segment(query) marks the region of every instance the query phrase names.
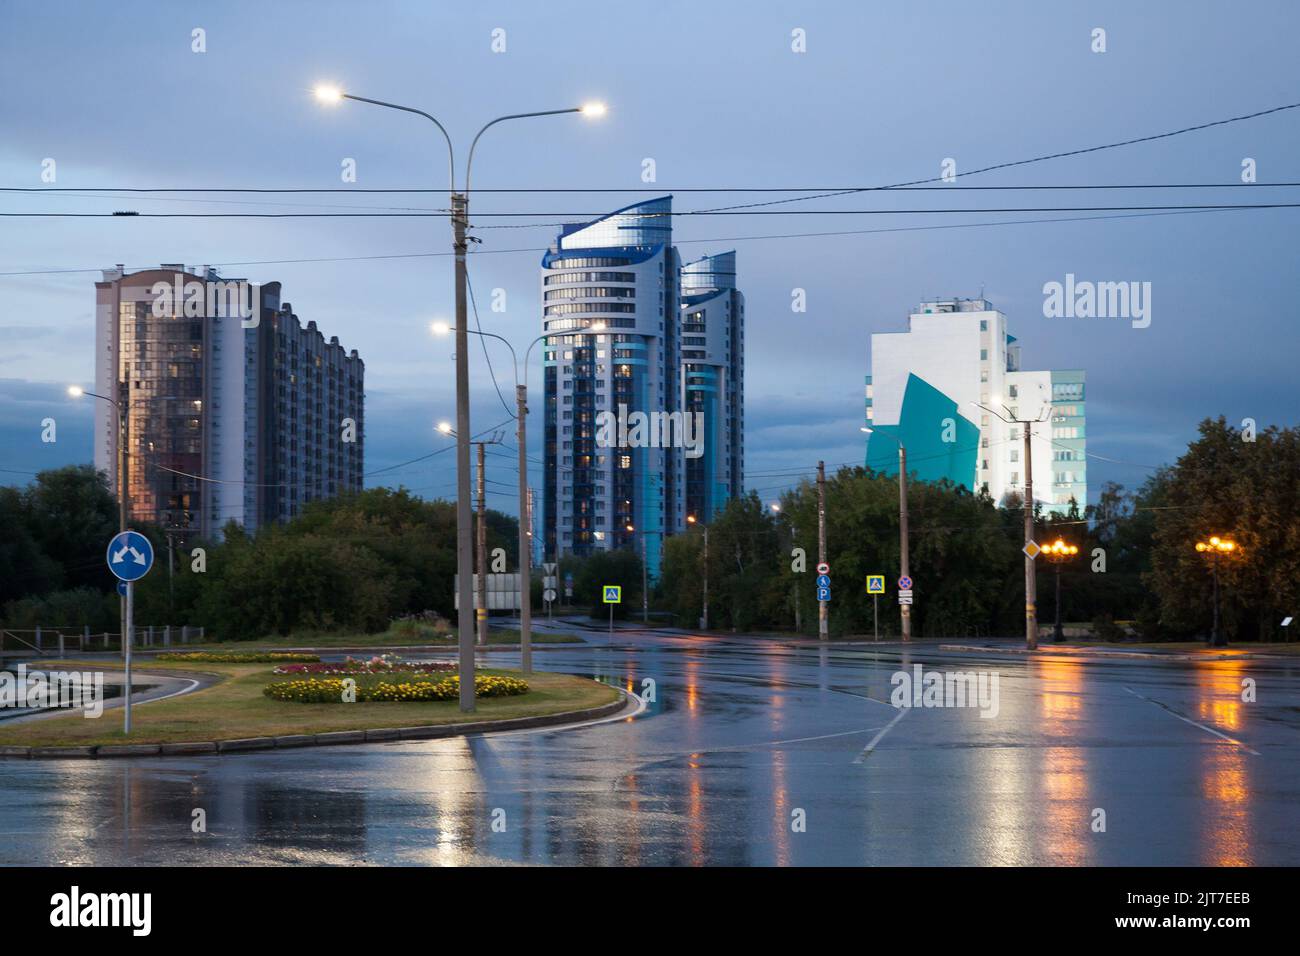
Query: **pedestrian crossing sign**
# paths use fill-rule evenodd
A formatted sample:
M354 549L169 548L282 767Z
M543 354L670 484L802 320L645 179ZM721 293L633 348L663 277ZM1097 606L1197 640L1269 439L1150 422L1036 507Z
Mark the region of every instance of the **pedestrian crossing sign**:
M866 575L866 593L871 594L883 594L885 591L884 575Z
M621 586L615 586L607 585L603 587L603 603L610 604L621 604Z

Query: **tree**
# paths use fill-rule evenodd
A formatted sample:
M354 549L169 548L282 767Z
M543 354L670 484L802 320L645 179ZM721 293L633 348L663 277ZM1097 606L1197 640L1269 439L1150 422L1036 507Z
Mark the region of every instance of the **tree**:
M631 609L640 607L642 591L642 564L639 555L627 548L611 551L597 551L583 561L576 571L574 587L574 605L579 606L588 606L592 618L603 618L609 615L609 606L604 604L602 588L606 585L621 585L622 603L614 607L615 616L621 618L629 616Z
M1300 458L1300 428L1279 429L1276 425L1259 431L1252 442L1221 418L1201 422L1199 436L1153 489L1160 503L1151 505L1154 522L1150 569L1143 577L1159 599L1161 625L1187 636L1207 632L1212 613L1211 562L1193 547L1213 534L1234 539L1239 548L1230 558L1220 559L1222 625L1231 639L1281 639L1280 620L1300 603Z

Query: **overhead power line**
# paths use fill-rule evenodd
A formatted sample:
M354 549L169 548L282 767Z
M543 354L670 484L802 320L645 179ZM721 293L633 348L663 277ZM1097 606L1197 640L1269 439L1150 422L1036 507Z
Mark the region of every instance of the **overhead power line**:
M882 190L902 191L1023 191L1242 188L1276 188L1300 186L1298 182L1258 183L1228 182L1203 183L984 185L969 186L952 183L940 185L757 187L722 186L710 187L549 187L475 188L470 193L525 194L614 194L647 193L658 194L824 192L842 194ZM244 187L0 187L0 192L39 194L130 193L134 194L165 193L229 194L234 193L265 194L424 194L445 195L447 190L438 188Z
M1232 210L1298 208L1300 203L1224 204L1195 203L1165 205L1071 206L960 208L754 210L750 209L677 211L639 214L627 214L647 219L717 216L790 216L982 214L1081 212L1145 212L1187 210ZM0 217L15 218L178 218L201 219L335 218L450 218L452 213L434 212L288 213L212 212L159 213L131 211L105 212L0 212ZM597 219L606 214L597 212L508 212L504 213L474 213L475 218L539 218L580 220ZM554 222L546 225L560 226L564 223Z
M965 177L1006 169L1165 139L1211 128L1245 121L1299 108L1300 102L1299 102L1155 134L1094 146L1046 154L1035 157L989 165L960 174ZM712 211L732 210L764 206L858 193L867 191L896 189L940 182L944 179L943 175L872 188L834 191L802 197L725 207L717 207Z
M1194 209L1185 211L1049 218L891 227L857 230L840 230L686 239L676 238L673 244L713 244L800 238L829 238L920 231L935 231L1003 226L1123 220L1212 213L1226 210ZM416 258L446 258L454 252L433 252L386 254L362 256L318 257L264 260L244 260L208 263L214 267L227 268L251 266L311 264L411 259ZM103 266L87 268L0 272L0 278L41 275L86 274L102 272ZM473 255L516 254L535 254L547 251L545 246L496 249L476 249ZM489 226L480 228L528 228L506 226L500 227ZM157 268L156 264L137 268Z

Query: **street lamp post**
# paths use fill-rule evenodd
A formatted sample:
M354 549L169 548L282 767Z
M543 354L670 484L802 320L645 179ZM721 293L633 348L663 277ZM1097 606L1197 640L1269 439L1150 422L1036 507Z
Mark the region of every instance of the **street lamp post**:
M127 438L129 399L129 381L124 379L119 382L119 395L118 399L85 390L78 386L70 386L67 393L72 397L89 396L107 403L113 407L117 428L119 451L118 465L119 533L127 531L128 509L127 464L128 460ZM131 713L132 679L131 660L132 628L132 605L134 582L126 582L120 601L120 626L122 651L124 660L123 695L124 733L129 734L131 730Z
M1237 545L1233 540L1213 536L1206 542L1197 542L1195 547L1198 552L1210 554L1211 559L1213 586L1213 621L1209 644L1214 647L1227 647L1227 641L1220 629L1219 566L1220 556L1236 553Z
M1034 650L1038 649L1038 628L1036 602L1036 544L1034 540L1034 506L1032 468L1031 424L1044 422L1050 414L1050 404L1045 402L1042 415L1034 419L1020 419L1009 409L1003 406L1007 417L979 402L970 403L991 413L1008 425L1023 425L1025 482L1023 499L1024 507L1024 544L1023 549L1025 556L1025 621L1026 649Z
M910 577L907 483L907 465L905 444L897 436L887 435L898 444L899 499L900 533L900 576L904 578ZM911 625L911 604L900 604L902 638L903 642L910 642L912 630ZM868 434L874 434L874 429L863 425L860 430Z
M708 630L708 607L709 603L708 582L708 549L709 527L707 523L702 527L703 537L702 568L702 613L700 621L701 630ZM686 519L687 523L693 525L697 523L697 517L689 514Z
M642 575L643 579L642 598L643 623L648 624L648 551L646 534L658 534L662 537L665 533L661 530L642 530L641 539ZM707 621L707 567L705 573L705 609L704 614ZM628 533L636 533L635 526L629 523L624 527ZM706 542L706 563L707 561L707 524L705 528ZM693 517L687 520L693 523Z
M470 428L467 320L467 275L466 268L468 203L474 151L479 139L489 127L508 120L581 112L595 117L604 114L604 106L597 104L565 109L506 115L492 120L479 129L471 144L465 172L465 191L457 192L453 142L443 125L429 113L409 107L350 94L336 88L320 86L315 91L319 100L334 103L347 99L418 115L434 123L446 141L449 166L449 187L455 261L456 379L457 503L458 630L460 687L459 704L461 712L472 712L475 708L474 656L475 652L474 617L472 613L472 524L470 494Z
M521 669L524 673L532 673L531 640L531 517L528 498L526 444L527 440L527 381L530 357L534 346L550 337L548 332L536 337L526 347L521 379L517 353L509 340L497 334L478 330L466 330L471 334L499 340L510 350L515 371L516 393L516 410L519 480L519 517L518 540L520 579ZM431 327L434 335L446 335L454 330L444 322L434 322ZM596 331L604 331L604 323L598 321L590 327Z
M1054 644L1064 642L1061 609L1061 575L1062 565L1073 558L1078 552L1078 547L1059 539L1042 550L1054 566L1055 570L1055 619L1053 637Z

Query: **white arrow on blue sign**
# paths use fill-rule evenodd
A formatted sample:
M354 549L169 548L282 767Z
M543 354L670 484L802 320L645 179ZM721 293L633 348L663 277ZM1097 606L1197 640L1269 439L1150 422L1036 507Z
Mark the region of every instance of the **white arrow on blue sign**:
M152 567L154 556L152 545L144 535L133 531L124 531L114 536L109 543L106 554L106 558L110 571L121 580L129 582L142 578Z
M831 582L829 575L821 575L817 577L816 583L819 588L830 588Z

